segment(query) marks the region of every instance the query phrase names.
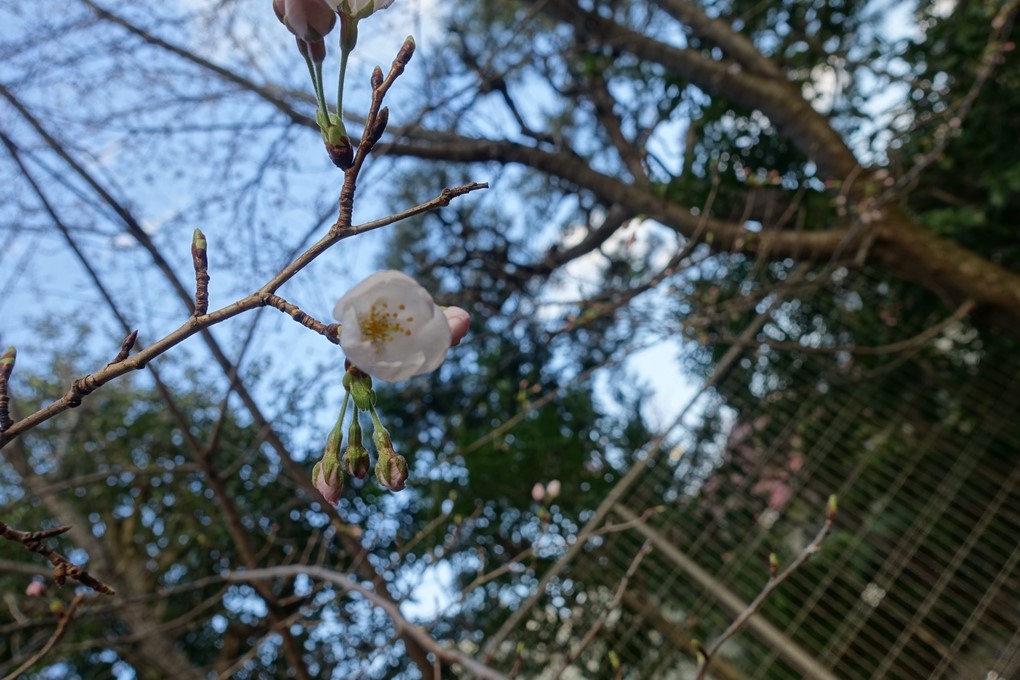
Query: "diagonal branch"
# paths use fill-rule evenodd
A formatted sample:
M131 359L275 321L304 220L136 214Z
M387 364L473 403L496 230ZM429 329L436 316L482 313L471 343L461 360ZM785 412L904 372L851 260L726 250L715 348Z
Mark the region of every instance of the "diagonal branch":
M850 232L842 228L801 232L777 231L750 232L739 223L693 214L689 207L656 194L651 190L622 182L618 177L599 172L590 166L585 159L570 154L553 152L511 141L469 137L452 134L405 132L403 141L396 141L385 146L385 153L426 159L462 162L497 162L505 164L518 163L566 180L595 194L599 200L609 205L618 204L632 214L647 215L689 238L702 231L705 241L717 250L751 253L764 249L775 257L796 257L825 260L842 249L855 250L844 243Z
M549 15L574 27L578 41L595 40L601 45L610 46L649 62L658 64L710 93L722 96L741 106L762 111L784 136L808 158L816 163L821 177L841 181L855 174L859 167L858 161L843 139L829 124L827 119L812 108L793 83L785 79L762 78L760 74L747 71L738 63L714 60L695 50L678 48L658 41L595 13L581 9L575 0L551 0L544 8Z
M748 38L737 32L725 21L709 17L701 7L687 0L654 0L654 3L682 23L688 26L693 33L721 48L726 55L733 58L742 67L758 76L762 76L781 81L787 80L782 71L774 62L763 55Z
M44 646L4 678L3 680L14 680L30 669L47 655L66 632L74 616L76 610L83 599L83 595L76 595L66 609L62 612L56 628Z
M770 564L771 576L758 594L717 639L706 649L699 649L699 669L695 680L705 679L710 664L722 645L736 635L758 611L770 595L781 585L812 556L817 553L830 533L837 513L837 504L836 495L831 495L828 501L826 511L826 518L821 528L812 541L782 571L777 573L777 565L774 554L770 556Z
M70 530L71 526L65 526L54 529L32 532L25 532L17 530L0 521L0 536L12 541L22 544L25 549L43 556L54 566L54 582L61 586L70 578L100 593L108 595L114 595L115 591L103 582L93 576L85 569L72 563L65 557L51 548L47 543L47 539L63 534Z
M319 128L314 119L297 111L283 95L284 91L279 88L260 84L198 55L191 51L162 39L124 18L98 5L91 0L80 0L101 19L117 25L146 42L194 64L243 89L254 93L274 106L293 122L308 127Z
M459 665L474 677L490 680L506 680L506 676L474 659L441 644L429 635L425 629L408 621L401 612L398 605L345 575L322 567L302 565L288 565L254 570L233 572L226 575L226 580L234 582L252 582L263 579L282 578L291 578L302 575L332 583L349 592L357 593L385 612L399 632L405 632L420 645L441 660L447 663Z
M383 227L402 220L449 204L454 198L485 187L483 184L474 183L444 190L440 195L428 202L389 217L327 234L255 292L206 315L189 318L182 326L133 355L118 362L113 362L101 369L76 381L61 398L36 412L17 421L9 428L0 433L0 448L19 435L62 412L81 403L82 399L110 381L127 373L144 367L147 363L193 335L205 332L212 326L247 311L271 304L274 291L333 245L354 235Z
M130 371L144 367L148 361L162 354L192 335L200 334L227 379L236 374L235 366L208 330L211 326L244 312L271 304L276 290L328 249L340 241L449 204L455 198L488 185L476 183L446 189L432 200L395 215L352 227L349 221L357 171L362 167L356 159L356 165L347 173L341 199L341 217L318 242L312 245L254 293L211 313L192 317L180 327L152 345L75 382L59 400L15 423L0 434L0 448L25 431L80 403L83 398L102 385ZM157 247L140 226L138 220L77 162L10 91L0 84L0 92L58 155L80 176L121 219L127 229L149 253L190 315L194 309L192 297ZM287 473L310 499L320 498L305 468L295 461L287 446L275 431L244 383L232 380L233 388L267 442L278 454ZM381 592L388 596L385 579L365 560L360 560L357 567ZM404 66L396 61L389 76L373 97L372 113L378 115L382 96ZM409 653L423 673L429 668L425 654L412 638L404 638ZM361 544L341 529L338 534L352 556L362 551ZM400 53L405 60L410 57L406 46ZM369 146L375 142L366 136L365 140ZM366 125L365 135L370 135L370 126ZM362 163L365 155L359 154Z

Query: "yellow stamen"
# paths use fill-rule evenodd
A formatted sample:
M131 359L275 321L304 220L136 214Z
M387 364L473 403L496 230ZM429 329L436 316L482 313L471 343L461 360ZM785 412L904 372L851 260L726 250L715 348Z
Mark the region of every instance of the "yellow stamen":
M388 311L388 303L384 301L377 301L371 305L368 314L358 314L358 320L362 335L365 339L373 345L375 353L380 353L385 343L393 341L398 333L407 336L412 336L412 329L404 324L413 324L415 318L408 316L402 320L399 313L405 310L405 305L399 305L399 311L395 312Z

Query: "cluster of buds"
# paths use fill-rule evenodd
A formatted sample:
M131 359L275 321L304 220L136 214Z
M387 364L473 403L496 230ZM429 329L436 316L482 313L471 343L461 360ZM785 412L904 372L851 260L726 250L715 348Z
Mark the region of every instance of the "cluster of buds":
M313 483L328 502L337 504L342 490L344 472L360 480L367 476L371 465L369 453L364 444L360 414L367 413L372 421L372 441L377 453L375 476L381 486L394 492L403 490L408 476L407 460L395 451L390 433L384 426L376 408L377 398L371 376L388 381L397 381L436 370L443 362L450 347L457 345L469 331L470 317L467 311L457 307L440 307L426 290L410 277L398 271L382 271L372 275L354 287L338 301L333 313L340 323L340 344L347 356L343 381L345 393L339 418L329 435L323 457L313 468ZM353 419L348 428L348 445L341 458L342 431L347 409L353 404Z
M544 530L551 520L551 514L549 510L549 506L559 495L561 491L561 483L557 478L544 485L540 482L536 482L532 489L531 494L533 501L539 506L537 515L542 525Z
M364 445L361 422L361 413L368 413L372 422L373 431L372 438L378 457L375 469L376 478L383 487L395 492L403 490L408 476L407 460L395 451L390 434L383 424L376 408L377 396L372 386L372 378L348 362L343 380L345 395L339 418L328 436L323 458L315 464L312 474L312 481L325 500L334 505L338 503L343 487L343 472L360 480L367 476L371 464L369 453ZM348 429L347 447L341 456L343 422L349 405L353 405L353 417Z
M557 478L544 485L540 481L534 485L531 492L532 498L536 504L541 504L547 501L551 502L559 496L561 489L561 483Z
M298 50L306 62L313 84L318 105L316 120L320 128L327 151L333 163L344 170L352 166L354 156L353 147L342 120L343 110L343 91L348 57L356 45L358 22L375 12L390 6L394 0L273 0L273 8L277 17L296 38ZM331 113L326 102L323 84L322 69L326 56L325 38L335 27L339 16L340 27L340 64L336 113Z

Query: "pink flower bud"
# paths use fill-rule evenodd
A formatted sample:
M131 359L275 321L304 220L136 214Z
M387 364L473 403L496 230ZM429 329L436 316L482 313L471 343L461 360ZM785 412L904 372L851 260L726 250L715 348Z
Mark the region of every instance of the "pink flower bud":
M531 495L533 499L536 503L540 503L544 500L546 492L544 486L540 483L536 483L533 487L531 491Z
M342 459L342 464L345 471L352 476L358 479L364 479L367 475L370 463L368 452L363 445L361 426L356 416L348 430L348 447Z
M445 307L443 311L449 325L451 336L451 346L457 346L470 329L470 314L465 310L458 307Z
M554 479L548 483L546 490L550 501L554 500L560 494L561 488L561 484L558 479Z
M337 16L322 0L273 0L273 8L277 17L296 37L309 43L320 41L335 27Z
M299 52L304 56L306 56L316 63L321 64L325 61L326 51L325 41L321 40L312 42L306 42L300 38L296 38Z
M45 594L46 588L46 584L42 581L34 580L29 583L25 590L25 595L29 597L40 597Z
M394 492L403 491L408 474L408 468L405 458L389 449L380 451L375 471L377 479L382 486Z
M317 462L313 469L312 482L327 502L333 505L338 504L343 486L343 482L338 461L334 458L325 458Z

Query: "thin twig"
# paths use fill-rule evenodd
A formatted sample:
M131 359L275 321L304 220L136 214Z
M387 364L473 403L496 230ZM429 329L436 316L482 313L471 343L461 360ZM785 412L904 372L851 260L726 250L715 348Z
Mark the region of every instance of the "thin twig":
M1020 3L1016 0L1010 0L1002 5L990 24L991 30L981 62L972 84L963 98L942 115L952 114L950 120L942 125L935 131L935 146L897 180L893 186L885 192L883 199L888 200L894 195L917 181L922 172L941 157L962 128L976 100L996 69L1002 62L1003 54L1014 47L1008 39L1013 26L1014 16Z
M521 551L505 563L490 571L480 574L470 583L462 588L450 606L455 607L465 600L471 591L505 574L535 553L535 546L534 545ZM586 540L590 540L596 537L616 533L620 533L645 522L654 515L663 512L665 506L656 506L647 509L638 517L630 521L615 523L608 523L587 535ZM436 617L438 620L439 612Z
M977 303L972 299L967 299L952 314L940 322L907 339L879 346L826 346L814 347L795 342L786 342L763 339L736 338L729 336L709 338L711 342L746 346L765 345L775 349L815 354L832 354L845 352L851 354L872 356L898 353L919 348L942 333L945 329L962 320L973 310Z
M321 335L334 344L339 344L338 324L326 324L307 314L297 306L274 294L266 296L266 304L290 316L298 323Z
M430 636L425 629L408 621L402 614L398 605L343 574L321 567L302 565L292 565L231 572L226 575L226 580L233 582L249 582L258 580L282 578L292 578L301 575L333 583L346 591L358 593L386 613L397 630L406 632L422 647L435 655L437 659L447 663L459 665L472 676L488 680L507 680L507 676L457 651L444 646Z
M773 591L784 582L818 550L825 539L831 531L837 512L836 495L831 495L826 510L826 520L816 536L785 569L777 574L777 563L770 555L770 578L756 597L747 607L707 649L703 648L698 644L699 669L695 680L701 680L706 677L707 672L713 658L723 644L736 635L758 610Z
M214 325L256 308L269 305L269 298L276 290L333 245L349 237L384 227L397 222L447 205L455 198L489 186L484 183L472 183L445 189L436 197L424 203L396 214L336 232L332 231L308 249L255 292L215 311L188 319L182 326L123 361L113 363L98 371L75 381L67 392L53 403L14 423L0 434L0 448L19 435L63 412L80 404L83 398L107 383L131 371L143 368L147 363L188 338Z
M11 673L3 678L3 680L13 680L19 677L43 658L51 650L64 634L69 626L76 609L83 599L83 595L76 595L63 612L55 630L42 648L34 654Z
M67 558L50 548L45 541L50 538L63 534L70 530L71 526L65 526L34 532L27 532L15 530L0 520L0 536L21 544L29 551L42 555L54 565L54 582L62 587L68 577L98 592L109 595L114 595L115 591L100 580L89 574L87 570L70 562Z
M568 653L561 667L554 677L558 680L568 668L588 646L605 624L610 614L619 608L629 583L644 559L654 548L650 540L646 540L632 561L624 575L620 580L612 599L602 610L600 614L576 647Z

